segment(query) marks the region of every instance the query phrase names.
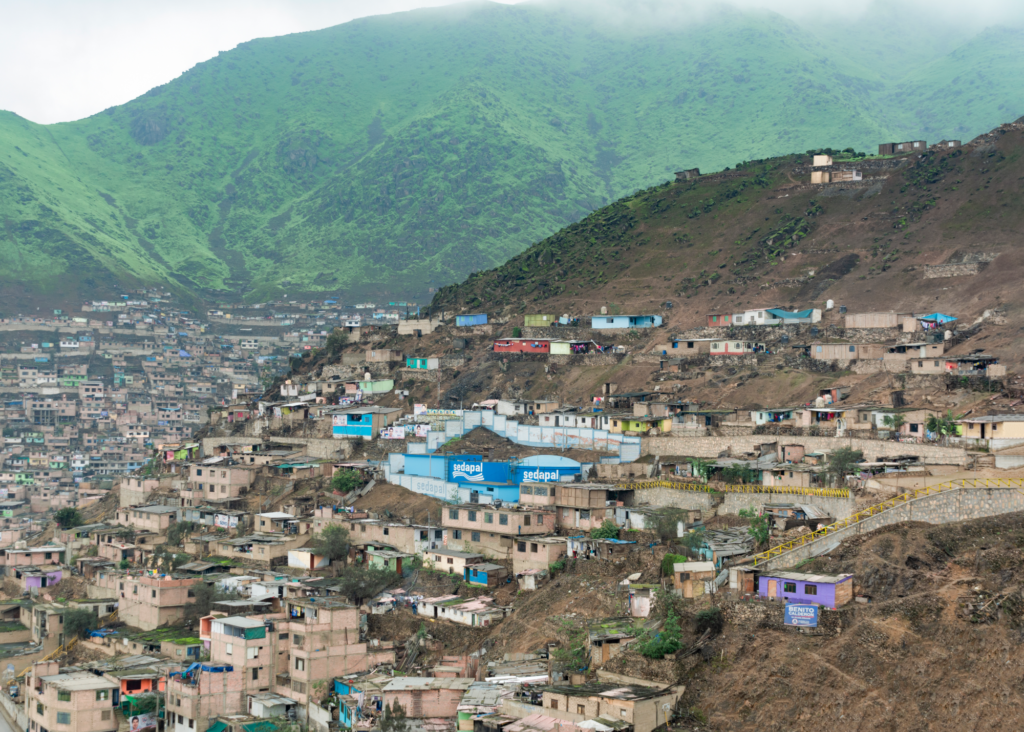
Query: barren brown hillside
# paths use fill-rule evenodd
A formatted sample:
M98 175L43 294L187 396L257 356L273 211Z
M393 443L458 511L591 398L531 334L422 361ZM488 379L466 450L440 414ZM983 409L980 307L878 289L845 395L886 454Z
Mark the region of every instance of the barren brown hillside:
M821 307L828 298L856 312L880 310L957 312L964 318L978 317L985 309L1005 308L1011 317L1024 311L1019 285L1024 269L1024 254L1017 245L1024 228L1021 183L1024 173L1024 123L1005 125L956 149L932 149L924 154L885 159L836 159L836 167L862 171L863 182L810 186L810 156L806 154L749 163L736 171L658 186L604 208L536 245L499 268L471 276L465 283L440 290L433 307L459 311L516 314L542 312L592 315L605 305L613 313L660 313L671 330L703 324L708 313L760 306ZM926 279L926 265L974 261L981 254L981 274Z

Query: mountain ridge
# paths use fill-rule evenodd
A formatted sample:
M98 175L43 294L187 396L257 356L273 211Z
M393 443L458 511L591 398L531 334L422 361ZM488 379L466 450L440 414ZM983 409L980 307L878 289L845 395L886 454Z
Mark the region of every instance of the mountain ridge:
M325 30L242 43L135 100L77 122L43 126L0 112L0 274L11 307L39 292L83 298L135 283L164 282L207 300L264 299L288 292L416 297L505 260L613 199L696 165L708 170L841 139L861 149L882 141L988 129L1024 84L1010 51L1017 30L990 31L986 42L954 44L973 74L943 87L948 71L930 51L915 50L922 64L909 88L884 79L869 65L811 38L804 26L770 13L722 11L681 29L610 30L594 19L554 6L503 6L483 2L363 19ZM977 102L969 107L953 103L959 94ZM990 83L976 89L979 72Z

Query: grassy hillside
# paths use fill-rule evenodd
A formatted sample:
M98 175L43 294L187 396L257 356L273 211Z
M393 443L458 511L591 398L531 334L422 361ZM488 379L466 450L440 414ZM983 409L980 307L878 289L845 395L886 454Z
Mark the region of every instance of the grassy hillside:
M1013 115L1024 84L1016 32L994 29L972 40L948 33L933 44L841 44L771 13L722 11L683 25L633 27L597 22L556 6L472 4L364 19L321 31L253 41L210 60L138 99L82 121L43 127L0 112L0 281L12 304L39 293L74 297L102 293L119 282L166 281L208 298L261 297L301 290L414 297L501 262L602 205L689 167L716 170L741 160L828 145L869 149L884 139L970 137Z

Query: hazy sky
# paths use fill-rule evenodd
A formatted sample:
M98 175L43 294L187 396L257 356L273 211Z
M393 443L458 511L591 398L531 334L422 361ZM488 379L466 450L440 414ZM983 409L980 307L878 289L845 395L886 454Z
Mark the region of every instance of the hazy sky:
M449 0L89 0L0 0L0 107L37 122L48 123L78 119L128 101L174 78L194 65L250 39L324 28L364 16L449 4ZM969 5L961 0L902 0L929 16L944 15L970 23L993 22L1007 14L1018 14L1024 6L1022 0L973 0ZM731 0L733 5L766 7L791 16L831 11L849 15L860 13L873 1L890 4L893 0ZM557 0L577 4L599 13L604 3L630 6L630 13L657 15L668 7L676 14L685 14L713 0ZM497 0L511 4L520 0Z

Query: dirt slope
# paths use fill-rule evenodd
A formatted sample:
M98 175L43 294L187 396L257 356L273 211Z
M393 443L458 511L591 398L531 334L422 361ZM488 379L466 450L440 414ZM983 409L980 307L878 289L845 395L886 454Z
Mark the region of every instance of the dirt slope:
M801 571L855 572L858 592L869 593L873 602L850 609L848 627L837 637L812 637L793 630L728 627L709 655L686 670L692 680L692 699L713 730L818 730L823 729L915 731L1019 729L1024 723L1024 699L1021 695L1024 671L1021 586L1024 579L1024 514L1011 515L944 526L909 524L888 527L843 544L832 556L801 567ZM989 608L973 618L961 608L965 598Z

